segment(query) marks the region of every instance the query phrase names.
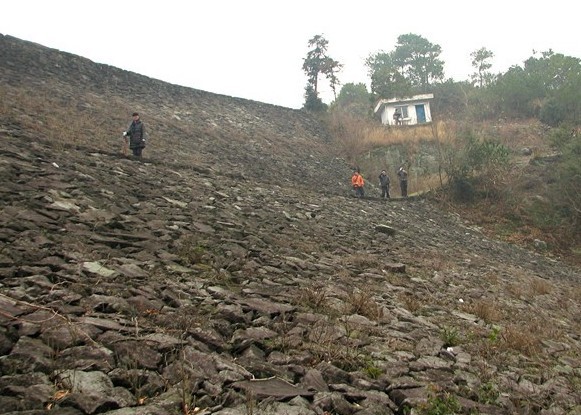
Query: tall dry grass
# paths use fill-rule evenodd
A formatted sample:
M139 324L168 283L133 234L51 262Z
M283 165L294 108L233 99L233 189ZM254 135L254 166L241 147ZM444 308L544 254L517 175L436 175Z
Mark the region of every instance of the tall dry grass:
M395 127L382 125L377 121L355 117L349 114L338 112L332 112L328 118L328 125L338 146L337 151L351 162L356 161L357 157L371 150L376 147L400 144L404 145L417 144L423 142L435 142L439 140L448 140L454 136L455 129L450 127L442 121L431 124L412 126L401 126Z
M434 149L435 157L440 158L439 151L441 145L454 142L459 127L454 123L441 121L428 124L412 126L384 126L377 121L355 117L349 114L338 112L331 112L328 117L327 122L336 144L337 155L342 157L353 166L358 166L364 176L374 184L377 175L383 170L387 170L392 182L392 195L400 194L395 172L400 165L405 165L409 173L408 194L428 191L440 187L447 181L439 168L428 171L416 169L422 148L428 145ZM395 155L389 158L380 154L382 149L395 149Z

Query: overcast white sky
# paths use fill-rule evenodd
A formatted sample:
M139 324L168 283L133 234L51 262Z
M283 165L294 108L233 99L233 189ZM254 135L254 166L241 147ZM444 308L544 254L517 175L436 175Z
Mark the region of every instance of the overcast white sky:
M466 80L472 72L470 53L482 47L494 52L492 72L501 72L513 65L520 65L535 52L551 50L581 59L581 44L578 33L580 6L573 0L532 1L500 0L474 1L446 0L437 1L335 0L146 0L139 1L111 0L86 1L75 0L1 0L0 5L0 33L13 36L169 82L194 88L294 108L301 108L307 79L301 67L308 50L308 40L319 33L329 41L329 56L345 65L339 76L341 83L369 83L364 58L380 51L393 51L399 34L414 33L441 47L446 79ZM326 88L321 90L323 100L328 103L333 99L331 92Z

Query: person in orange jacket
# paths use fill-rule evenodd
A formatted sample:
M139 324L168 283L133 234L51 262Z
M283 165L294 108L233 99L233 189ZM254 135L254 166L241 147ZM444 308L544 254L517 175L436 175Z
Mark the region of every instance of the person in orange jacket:
M362 198L364 197L364 180L358 170L354 170L351 180L353 188L355 192L355 197Z

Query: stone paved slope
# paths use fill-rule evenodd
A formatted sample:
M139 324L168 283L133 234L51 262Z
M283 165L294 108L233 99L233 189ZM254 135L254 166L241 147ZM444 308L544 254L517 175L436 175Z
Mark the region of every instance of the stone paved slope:
M299 111L174 86L7 37L1 37L0 70L2 104L0 126L0 413L117 414L387 414L426 410L436 402L466 413L578 413L580 406L580 305L579 270L529 251L484 237L476 228L420 199L386 202L350 198L348 186L349 167L333 155L332 140L315 119ZM154 132L143 163L122 157L118 150L119 124L137 106ZM47 109L27 94L33 90L51 106ZM57 124L57 115L81 118L77 120Z

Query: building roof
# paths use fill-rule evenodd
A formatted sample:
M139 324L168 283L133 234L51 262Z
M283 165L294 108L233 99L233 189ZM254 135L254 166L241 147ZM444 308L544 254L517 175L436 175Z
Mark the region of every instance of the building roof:
M384 105L392 105L417 102L420 101L427 101L434 98L434 94L420 94L422 95L417 95L409 97L397 98L385 99L381 99L377 104L374 110L376 113Z

